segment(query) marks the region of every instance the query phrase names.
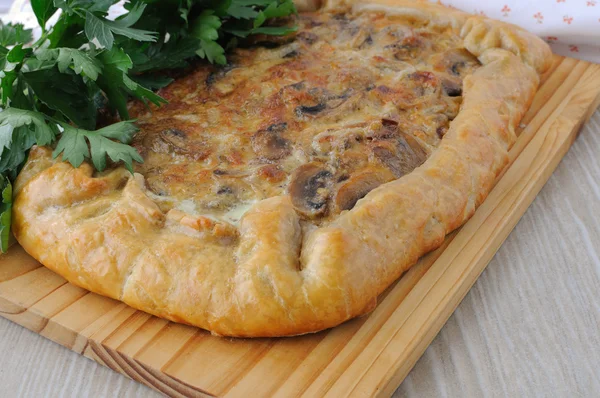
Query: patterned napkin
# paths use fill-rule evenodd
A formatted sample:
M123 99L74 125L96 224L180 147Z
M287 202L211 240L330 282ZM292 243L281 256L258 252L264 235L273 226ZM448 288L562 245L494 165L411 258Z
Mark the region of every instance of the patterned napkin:
M491 18L516 24L541 37L550 44L554 52L558 54L600 63L600 0L458 0L444 0L439 2L447 6L454 7L468 12L487 16Z
M600 63L600 0L442 0L438 2L442 4L469 12L512 23L520 26L538 35L548 42L555 53L563 55ZM2 20L7 20L24 23L27 27L34 28L38 26L30 5L30 0L15 0L9 14L2 16ZM112 11L117 15L119 8L113 7Z

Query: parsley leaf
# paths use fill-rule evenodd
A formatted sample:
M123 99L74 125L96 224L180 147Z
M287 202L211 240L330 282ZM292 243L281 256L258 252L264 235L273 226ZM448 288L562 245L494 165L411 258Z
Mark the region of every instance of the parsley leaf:
M26 158L28 150L35 144L35 140L30 128L26 126L20 126L22 127L15 128L12 133L12 140L10 149L8 148L4 148L1 153L0 160L0 172L4 175L8 176L11 180L14 180L18 174Z
M227 8L226 13L231 16L238 19L251 19L257 17L258 13L253 7L244 5L234 1L231 5Z
M201 40L200 39L201 48L196 53L199 57L208 59L209 62L224 65L226 64L225 51L223 47L215 41Z
M0 70L2 70L5 68L6 64L6 55L8 54L9 50L9 49L3 46L0 46Z
M36 52L36 56L39 60L56 62L58 69L61 73L65 73L67 69L72 67L76 74L83 74L91 79L95 81L101 72L102 66L100 62L89 54L80 50L68 48L57 48L55 49L41 49Z
M81 10L88 10L91 12L97 12L101 14L106 14L109 8L114 4L118 2L118 0L54 0L54 5L59 8L60 8L66 13L71 15L76 14Z
M141 16L145 7L143 3L137 3L126 15L119 19L112 21L96 16L89 10L85 11L86 18L85 25L85 34L90 41L97 40L99 44L109 50L112 49L114 41L114 34L125 36L130 39L143 42L148 41L156 41L156 33L149 31L130 27L137 22Z
M255 20L254 21L253 26L255 29L260 27L265 23L267 19L272 18L283 17L295 12L296 12L295 6L292 0L286 0L282 2L276 1L272 1L263 11L259 12Z
M22 24L10 24L12 23L5 24L0 20L0 45L5 46L3 47L19 44L27 44L33 40L32 31L29 29L25 29Z
M31 126L35 141L39 145L49 145L54 139L55 133L47 123L43 115L38 112L13 108L9 108L0 112L0 142L3 147L10 148L12 137L8 135L12 133L14 129L23 126Z
M17 78L17 74L14 70L10 71L8 69L1 73L4 75L0 80L0 89L2 93L1 97L2 105L7 105L9 98L13 98L13 87L14 83Z
M233 4L229 7L247 7L265 6L267 7L257 13L251 26L246 26L246 28L241 28L245 25L237 23L232 28L230 24L224 28L225 31L238 37L244 38L250 35L256 34L275 35L285 35L294 32L297 28L294 26L264 26L267 20L274 18L278 18L287 16L291 14L296 13L296 9L293 0L232 0Z
M208 10L200 14L194 23L194 26L192 31L195 36L200 39L208 41L216 41L219 37L218 30L221 26L221 21L218 16L214 15L214 11Z
M210 10L206 10L199 15L193 24L192 33L196 38L200 39L201 48L196 53L202 58L206 58L212 63L217 63L222 65L226 63L225 54L224 56L225 50L217 41L219 37L218 29L221 27L221 21L218 16L214 15L214 11Z
M102 171L106 168L106 159L107 155L114 162L122 161L127 169L133 173L132 161L142 162L143 160L136 150L128 145L131 141L134 133L138 131L137 127L130 121L116 123L101 129L94 131L79 129L63 123L60 124L64 130L53 154L55 158L62 154L62 159L69 162L75 167L79 167L84 160L91 158L92 162L97 170ZM86 139L89 144L89 150L86 141Z
M92 13L86 10L85 33L88 39L93 42L95 39L102 46L110 50L112 48L114 41L114 37L111 29L99 18Z
M49 108L59 112L77 125L89 129L94 128L96 124L97 110L93 102L89 86L85 83L82 77L69 70L65 70L65 73L61 73L57 67L37 70L21 74L23 79L34 92L37 97L43 104Z
M200 46L199 41L193 37L187 37L176 40L171 40L166 43L154 43L146 49L136 48L126 48L127 53L130 55L133 62L132 72L137 74L166 69L184 68L190 64L186 61L195 56Z
M19 63L23 61L32 51L30 48L23 48L23 44L16 44L6 55L6 60L10 63Z
M127 101L129 94L143 101L149 101L157 105L167 102L164 99L138 84L127 75L133 64L130 58L122 49L114 47L111 50L102 52L99 56L99 60L103 65L103 73L98 79L97 83L106 94L110 102L117 110L122 119L129 119L129 114L127 108Z
M186 0L182 2L181 3L178 10L181 18L186 22L187 25L188 21L188 16L191 10L193 1L191 0Z
M280 36L289 34L297 31L297 27L277 26L261 26L263 27L256 28L251 30L250 34L258 34L271 35Z
M47 21L54 15L58 8L54 6L53 0L31 0L31 5L38 22L41 28L45 31L45 26Z

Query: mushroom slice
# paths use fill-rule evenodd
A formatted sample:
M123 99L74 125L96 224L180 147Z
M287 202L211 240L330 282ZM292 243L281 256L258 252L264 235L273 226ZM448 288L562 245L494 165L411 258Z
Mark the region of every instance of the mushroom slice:
M160 132L159 135L163 141L171 145L174 149L183 151L187 151L187 148L189 144L188 141L187 134L183 131L179 129L174 128L170 128Z
M385 165L397 178L409 173L417 167L424 163L427 158L427 152L421 146L413 136L400 132L395 146L392 146L387 143L383 143L372 148L373 153L375 158Z
M430 95L434 94L438 90L439 84L439 79L434 73L427 71L417 71L406 75L407 82L413 89L417 97L421 97L426 95Z
M303 165L297 168L292 174L288 190L293 205L298 213L310 218L321 216L325 213L331 192L332 178L333 176L331 172L327 170L323 164L312 162Z
M428 45L422 36L414 35L410 35L405 37L401 40L393 44L385 46L385 50L392 50L394 58L400 61L409 61L418 57L419 53Z
M386 170L381 170L377 171L364 171L353 175L341 184L335 196L335 207L338 212L345 210L349 210L353 208L359 200L366 196L370 191L387 182L394 180L395 176L390 172Z
M437 65L440 69L445 70L455 76L464 76L471 73L477 67L481 65L476 57L465 49L453 49L444 53L442 58Z
M353 88L348 88L339 94L335 94L326 89L318 87L308 89L308 94L312 96L312 101L317 103L314 105L300 105L295 108L296 117L302 118L306 116L316 116L325 111L330 111L338 108L352 98L356 92Z
M204 159L210 155L210 150L200 143L190 140L186 132L182 130L174 128L170 128L162 131L159 134L160 139L170 147L175 153L180 154L197 161Z
M447 96L451 97L455 97L462 96L462 82L456 79L444 78L442 80L442 85L443 91Z
M280 124L272 125L265 129L255 133L251 140L253 149L256 154L261 157L270 160L278 160L288 156L291 152L291 146L289 140L281 137L281 133L287 128L287 123L282 123Z
M311 45L315 43L319 40L319 36L314 33L306 31L304 31L297 34L297 39L306 44Z
M383 118L378 126L374 126L375 128L371 130L366 133L367 138L374 140L382 140L391 139L397 137L400 131L398 122L394 120L390 119Z
M428 153L414 137L408 134L400 132L400 135L398 141L398 145L400 149L405 155L410 156L413 160L414 165L415 163L414 169L424 163L428 156Z
M312 106L308 106L302 105L295 108L295 112L298 117L302 117L305 115L309 115L313 116L327 109L327 105L324 103L319 103L317 104Z

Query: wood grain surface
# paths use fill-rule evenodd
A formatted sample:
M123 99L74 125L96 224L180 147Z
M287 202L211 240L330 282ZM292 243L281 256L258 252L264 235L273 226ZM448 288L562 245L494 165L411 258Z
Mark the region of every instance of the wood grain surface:
M374 313L328 332L299 338L278 340L232 341L212 338L204 332L156 319L115 302L83 291L70 285L33 261L26 262L17 249L9 255L19 258L0 269L0 310L8 317L102 363L171 395L193 395L201 390L218 395L272 394L287 396L303 392L310 397L328 392L329 396L391 394L438 331L512 228L566 151L574 138L580 124L594 108L600 91L600 67L568 59L557 61L555 69L540 91L532 110L525 122L527 126L513 152L514 163L472 220L441 250L431 255L410 271L390 290ZM494 391L487 391L476 370L472 369L454 381L464 388L461 393L482 391L487 393L519 391L519 385L511 390L512 378L523 378L523 372L502 380L494 386ZM579 386L597 387L598 380L584 370L579 374ZM419 382L410 375L397 394L403 394L415 389ZM440 357L434 368L442 375L453 368ZM591 307L597 314L587 315L588 321L598 329L598 300ZM522 307L508 318L526 319L530 313ZM434 393L438 377L421 382ZM536 358L536 351L530 349L526 355L529 369ZM594 240L587 233L588 244L582 247L582 252L594 250ZM16 383L20 392L28 391L29 382ZM482 309L477 316L493 319L489 311ZM492 349L495 344L484 337L484 348ZM549 278L564 277L564 271L550 273ZM590 325L583 323L579 331L587 331ZM469 346L463 345L462 349L469 353ZM563 371L563 381L569 375Z

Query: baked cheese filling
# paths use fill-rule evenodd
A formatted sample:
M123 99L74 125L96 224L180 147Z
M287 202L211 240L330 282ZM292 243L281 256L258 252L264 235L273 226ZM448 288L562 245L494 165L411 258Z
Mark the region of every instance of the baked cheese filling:
M462 78L480 66L478 60L463 48L457 31L451 27L430 26L406 17L370 12L353 15L317 13L299 15L297 33L283 38L262 37L236 50L229 58L230 64L224 67L203 65L159 92L170 103L150 112L138 104L131 107L141 129L133 144L145 160L135 170L145 176L148 189L163 211L177 209L193 215L202 215L235 224L252 204L270 197L289 194L296 210L306 220L320 224L351 208L366 194L380 185L399 178L421 165L438 145L459 110L462 92Z

